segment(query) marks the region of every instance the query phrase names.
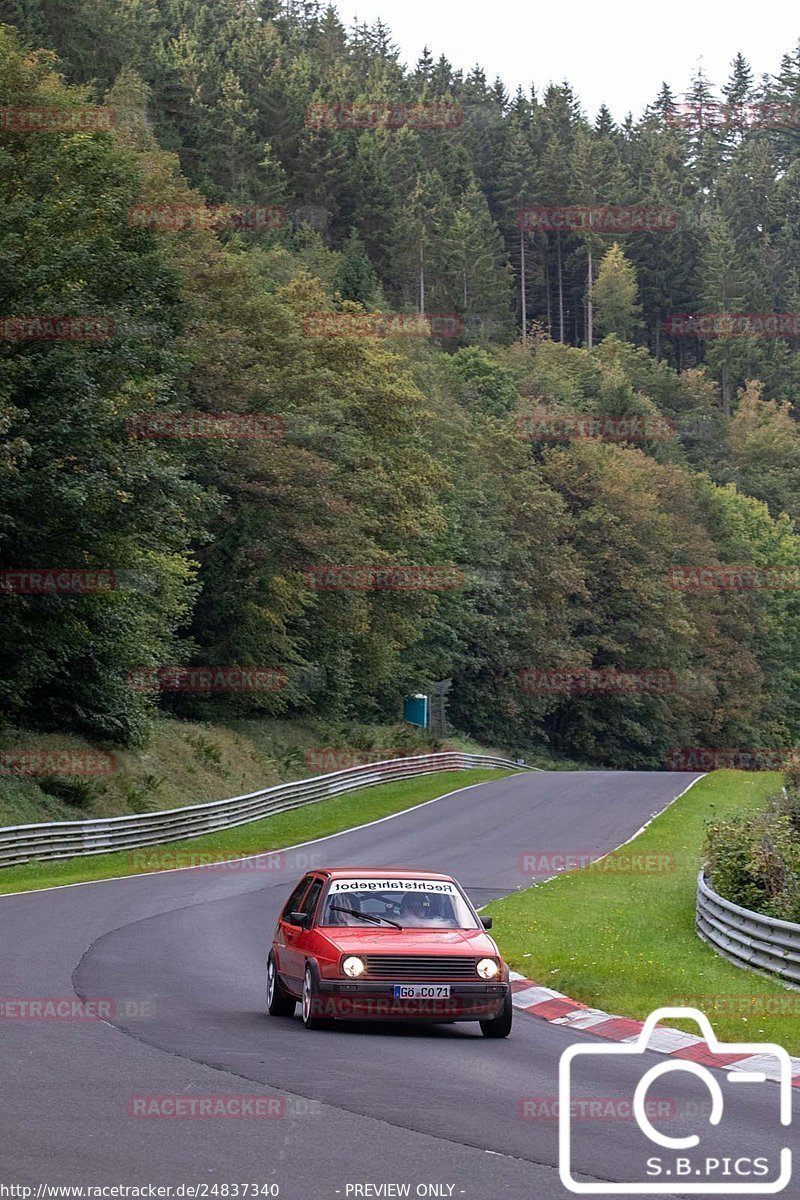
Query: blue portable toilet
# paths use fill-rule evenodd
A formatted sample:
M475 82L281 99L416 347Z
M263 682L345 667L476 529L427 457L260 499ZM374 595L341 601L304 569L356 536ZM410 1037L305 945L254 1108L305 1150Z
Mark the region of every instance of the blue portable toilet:
M425 694L417 694L405 698L403 710L403 719L407 722L425 728L428 726L428 696Z

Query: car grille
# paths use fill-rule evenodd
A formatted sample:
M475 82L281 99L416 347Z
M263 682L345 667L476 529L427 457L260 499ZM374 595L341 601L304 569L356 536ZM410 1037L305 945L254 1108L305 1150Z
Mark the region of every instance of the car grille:
M388 955L363 955L366 966L365 976L374 978L381 977L389 977L397 979L437 980L458 979L478 979L476 965L479 959L474 957L452 956Z

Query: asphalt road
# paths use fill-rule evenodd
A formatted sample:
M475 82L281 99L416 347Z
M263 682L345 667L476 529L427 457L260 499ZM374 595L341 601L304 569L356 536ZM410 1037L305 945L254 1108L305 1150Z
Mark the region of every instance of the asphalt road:
M691 775L664 773L525 773L470 788L380 822L235 868L193 869L0 898L0 997L98 997L115 1003L111 1021L0 1020L0 1184L161 1185L214 1184L277 1184L284 1200L312 1200L404 1194L379 1185L409 1185L408 1195L547 1200L569 1196L558 1176L557 1121L553 1119L560 1052L575 1042L598 1045L598 1040L517 1013L510 1039L482 1039L477 1024L423 1027L348 1025L311 1033L295 1020L268 1018L264 1011L264 958L277 913L298 876L310 866L369 863L441 870L455 874L478 904L527 884L518 862L524 852L603 853L624 842L691 782ZM726 1088L725 1118L708 1150L714 1156L772 1153L797 1135L778 1126L776 1085L736 1086L717 1073ZM638 1180L653 1152L675 1157L648 1144L633 1122L616 1118L577 1121L573 1155L581 1180ZM146 1118L132 1114L134 1097L276 1096L274 1118ZM591 1059L591 1074L577 1064L574 1095L612 1100L629 1099L645 1067L668 1061L651 1052L635 1060ZM680 1073L654 1085L666 1134L703 1132L708 1094L700 1081Z

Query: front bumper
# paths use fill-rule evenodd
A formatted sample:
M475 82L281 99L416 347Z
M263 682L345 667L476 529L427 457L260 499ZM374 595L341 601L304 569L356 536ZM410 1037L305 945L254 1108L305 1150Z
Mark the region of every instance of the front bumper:
M408 984L409 980L340 980L320 979L318 985L317 1007L315 1015L333 1017L340 1019L405 1019L439 1021L478 1020L491 1019L500 1015L511 985L505 981L449 982L450 999L419 998L394 999L394 986ZM414 980L434 987L445 982L440 980L424 981Z

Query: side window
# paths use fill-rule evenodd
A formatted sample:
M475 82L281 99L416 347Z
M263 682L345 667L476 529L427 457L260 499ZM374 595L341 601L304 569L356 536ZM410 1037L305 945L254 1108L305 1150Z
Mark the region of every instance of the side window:
M299 910L300 902L312 877L313 876L307 875L300 882L292 892L281 914L281 919L287 920L292 911Z
M302 902L300 909L306 916L311 917L313 914L320 894L324 885L324 880L317 878L312 883Z

